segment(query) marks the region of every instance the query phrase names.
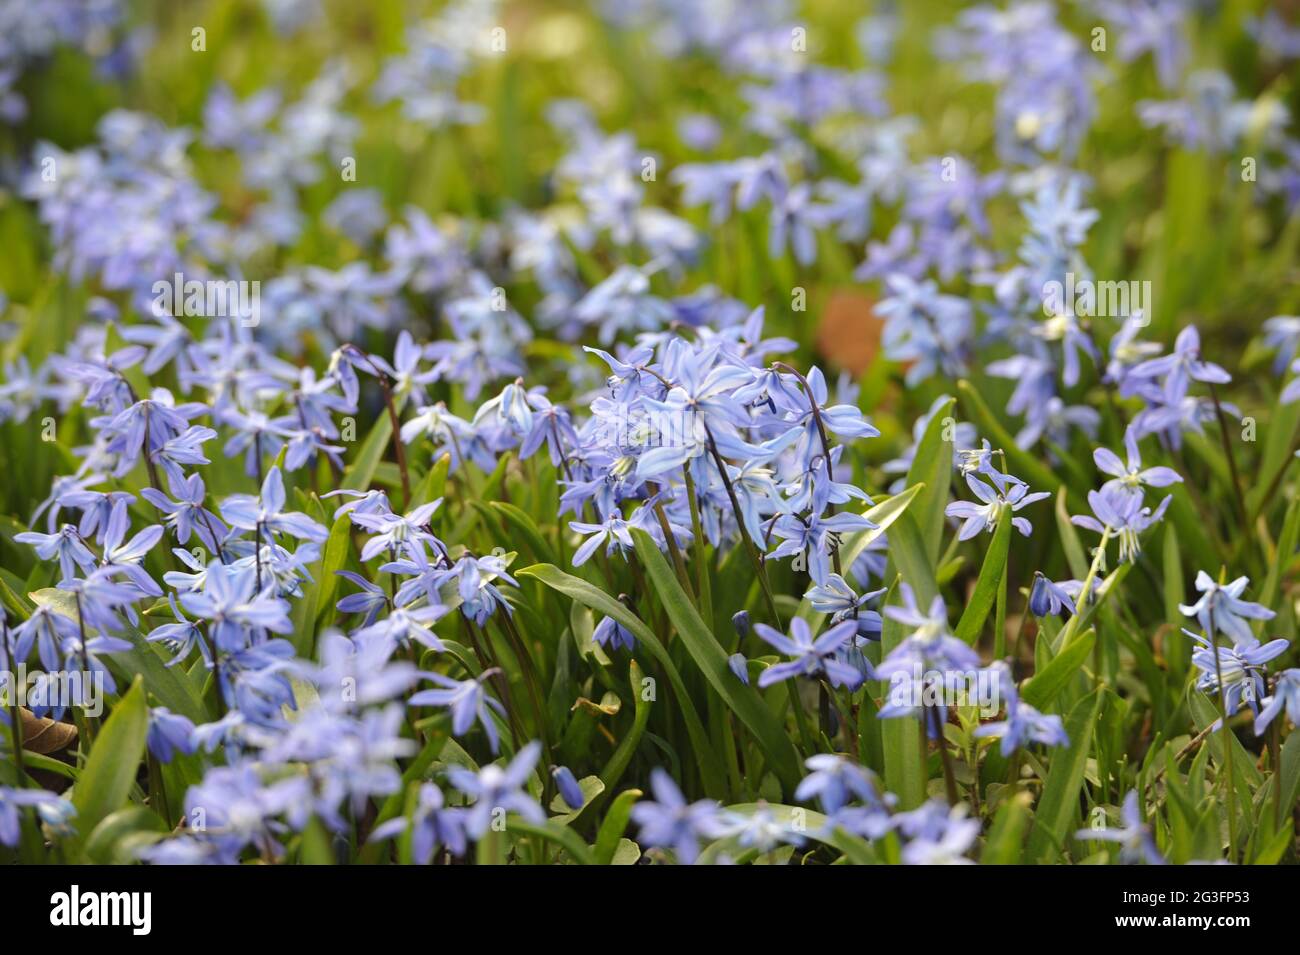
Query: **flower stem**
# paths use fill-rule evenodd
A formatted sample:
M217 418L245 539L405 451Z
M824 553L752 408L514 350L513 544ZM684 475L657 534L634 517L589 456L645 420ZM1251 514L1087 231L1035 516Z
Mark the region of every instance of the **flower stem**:
M0 641L3 641L4 657L11 665L11 681L6 687L11 725L12 742L18 787L26 786L26 775L23 754L23 731L17 699L16 674L17 667L13 665L13 655L9 640L9 629L5 621L0 621Z
M1229 825L1229 862L1235 864L1237 856L1236 819L1236 792L1232 749L1226 709L1225 689L1223 684L1217 632L1213 631L1209 634L1215 662L1216 679L1218 684L1218 698L1221 723L1219 732L1223 734L1222 743L1226 776L1228 825Z
M655 500L654 510L667 545L679 582L693 604L698 606L686 567L684 559L679 548L673 531L661 501Z
M540 690L540 678L524 640L509 614L502 608L500 618L502 627L513 650L519 660L538 726L538 735L542 743L548 766L554 763L548 738L546 714L542 701ZM542 775L544 787L550 787L549 773Z
M724 460L721 455L714 439L706 423L705 428L709 450L721 477L732 507L742 539L755 569L777 629L783 629L780 614L768 579L763 561L755 544L749 535L739 503Z
M1081 588L1079 596L1076 601L1076 612L1067 623L1059 639L1059 648L1064 649L1073 638L1083 617L1087 603L1092 591L1092 587L1105 557L1106 548L1112 529L1109 524L1103 527L1102 534L1089 569ZM1093 655L1093 663L1094 675L1100 683L1100 640L1094 644Z
M1273 774L1274 804L1274 827L1275 831L1281 828L1282 822L1282 794L1280 756L1280 720L1274 719L1270 731L1269 745ZM1277 692L1275 684L1274 692Z
M1235 455L1228 432L1227 420L1215 387L1211 382L1209 388L1215 409L1219 427L1222 445L1228 462L1233 486L1235 500L1243 525L1243 533L1250 527L1250 519L1248 515L1239 472Z
M709 562L706 558L706 548L695 484L688 465L682 469L685 477L685 492L688 496L694 539L694 546L697 569L698 593L701 604L701 612L707 625L712 629L713 623L713 613Z
M958 803L959 799L953 768L944 733L944 728L939 715L938 707L924 707L924 711L929 717L934 730L941 757L945 781L946 794L949 804L954 806Z
M400 431L400 423L394 403L392 393L386 375L380 372L378 377L383 393L385 403L390 421L392 435L391 438L400 475L403 494L403 512L409 506L411 499L411 488L404 446L401 440Z

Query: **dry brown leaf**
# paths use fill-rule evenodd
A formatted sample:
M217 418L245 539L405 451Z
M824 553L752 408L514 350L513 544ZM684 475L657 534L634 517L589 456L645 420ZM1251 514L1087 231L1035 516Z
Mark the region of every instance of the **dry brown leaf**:
M74 743L77 737L76 725L38 717L24 707L19 709L22 726L23 750L43 755L48 755L66 749Z
M882 322L874 312L872 299L858 291L843 289L831 293L820 318L817 333L818 350L836 366L858 377L868 368L879 350Z

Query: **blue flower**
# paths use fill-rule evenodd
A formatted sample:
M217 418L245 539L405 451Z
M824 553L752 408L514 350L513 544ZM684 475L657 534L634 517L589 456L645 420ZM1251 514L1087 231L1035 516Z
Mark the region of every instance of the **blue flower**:
M1060 584L1052 582L1040 572L1035 572L1028 603L1029 611L1037 617L1061 615L1063 610L1072 614L1076 613L1075 604L1069 592Z
M17 846L20 838L20 809L34 807L43 818L48 817L55 820L64 821L74 813L70 803L51 792L39 789L21 789L0 785L0 844L12 847Z
M807 838L793 827L788 818L782 819L761 800L753 810L744 812L724 811L719 818L717 827L710 834L719 839L734 839L741 848L755 850L760 853L766 853L783 844L802 846Z
M385 636L356 634L349 638L334 630L326 630L319 638L320 666L306 668L317 688L323 705L328 709L339 712L352 712L361 707L389 701L410 689L421 676L412 662L392 659L397 644Z
M416 608L396 608L385 617L356 631L355 636L362 638L382 637L397 645L406 646L418 643L436 652L445 652L446 646L436 635L430 627L448 611L441 604Z
M364 614L362 627L367 627L374 623L379 613L389 605L389 598L383 588L369 581L360 575L350 571L335 571L338 575L362 588L360 592L346 595L337 602L336 609L341 613L349 614L358 613Z
M945 511L947 516L962 519L963 523L958 534L958 540L966 540L986 529L991 533L996 526L1004 510L1018 511L1029 504L1050 497L1050 492L1027 493L1027 487L1022 483L1014 483L1001 493L968 472L966 481L971 490L984 503L980 505L964 501L957 501L948 505ZM1032 535L1032 526L1026 518L1012 517L1012 525L1025 537Z
M169 594L168 599L174 623L161 625L155 628L147 635L146 640L152 643L158 643L174 653L173 658L167 662L166 666L171 667L186 660L195 646L198 646L206 665L211 668L212 661L210 649L197 622L189 620L177 605L175 594Z
M551 771L552 777L565 803L573 810L581 809L586 802L582 790L572 772L567 766L552 766Z
M1145 863L1155 865L1167 864L1152 837L1150 828L1142 822L1138 791L1132 789L1124 798L1121 810L1123 829L1108 829L1100 827L1076 831L1075 838L1082 841L1103 841L1116 842L1122 844L1121 861L1127 864Z
M452 730L455 735L461 736L468 732L476 721L481 724L488 737L492 752L497 752L499 745L499 737L493 713L505 718L505 710L499 702L487 695L484 685L487 678L497 671L488 669L477 679L458 681L437 673L428 673L423 675L443 688L416 692L407 701L408 706L436 706L449 708L452 715Z
M163 527L159 525L150 525L138 533L129 541L124 542L129 526L126 501L118 499L110 515L103 536L102 566L124 573L143 595L161 598L163 591L141 565L144 558L163 536Z
M213 563L207 569L203 589L180 594L181 605L190 612L209 621L211 638L222 651L232 652L243 648L252 632L267 631L283 634L291 633L293 629L287 602L274 596L274 584L269 584L259 592L256 585L254 568L229 566Z
M394 555L400 554L413 557L416 551L422 550L426 541L436 546L441 543L428 529L429 521L443 502L439 499L420 505L405 515L398 515L391 512L356 509L351 512L351 522L373 534L361 548L360 559L363 563L387 550Z
M1264 677L1266 670L1265 664L1286 651L1289 641L1279 638L1262 645L1254 638L1238 641L1231 647L1215 646L1206 637L1184 630L1200 646L1192 652L1192 664L1202 672L1196 683L1197 688L1207 692L1222 692L1227 716L1235 715L1244 700L1258 716L1260 700L1265 696L1266 688Z
M1030 705L1021 701L1006 663L998 662L991 668L999 677L1001 694L1006 698L1006 719L1000 722L984 723L975 730L975 737L1001 737L1000 751L1002 756L1006 757L1030 741L1050 746L1067 746L1069 741L1060 716L1043 714Z
M974 863L963 855L972 847L980 831L980 822L967 816L968 808L964 803L951 807L937 800L931 800L917 809L895 815L895 825L907 839L902 851L902 861L908 865L967 865Z
M173 530L178 544L184 545L189 541L191 534L196 534L211 553L220 553L220 547L229 532L224 523L205 507L206 491L202 478L196 473L186 478L173 478L169 473L169 486L175 501L152 487L141 489L141 495L166 515L166 526Z
M484 767L476 773L461 766L451 766L446 771L447 777L454 787L473 800L465 819L465 829L472 839L481 839L492 825L497 812L513 812L536 824L546 822L545 813L535 799L523 790L540 755L541 749L539 742L533 741L523 747L505 767L493 764Z
M614 649L622 647L632 651L635 647L635 636L612 617L604 617L594 629L592 636L593 641L603 647Z
M259 496L240 494L228 496L220 506L221 513L232 526L244 530L256 531L259 536L264 533L284 533L296 538L323 543L329 536L328 530L301 512L285 512L286 495L283 480L279 468L273 466L266 475Z
M83 572L88 572L95 567L96 559L73 525L65 524L56 532L47 534L31 531L22 532L13 536L16 542L32 544L41 558L47 561L57 556L63 580L75 577L75 567L80 567Z
M1114 478L1103 485L1102 492L1124 490L1141 496L1143 487L1165 487L1182 481L1182 477L1170 468L1161 466L1143 469L1135 429L1131 426L1125 431L1125 442L1127 454L1127 464L1121 462L1117 455L1105 448L1099 448L1094 451L1094 460L1098 469Z
M410 819L399 817L380 824L371 834L368 841L375 842L394 837L408 828L412 830L411 843L412 858L417 864L428 865L437 846L444 846L452 855L463 855L467 846L465 827L466 810L458 807L446 807L443 793L434 783L425 782L420 787L415 808Z
M1245 618L1260 620L1272 619L1276 614L1260 604L1239 599L1250 581L1244 575L1227 584L1220 585L1204 570L1198 572L1194 586L1203 595L1192 605L1179 604L1179 609L1184 615L1196 617L1206 635L1222 633L1228 636L1237 644L1255 642L1255 638Z
M728 667L738 680L747 686L751 684L748 669L748 659L741 653L737 652L729 656L728 661Z
M78 623L70 617L55 610L52 605L44 604L37 607L28 619L13 629L15 660L22 661L28 657L33 646L36 645L41 664L48 673L62 668L61 648L66 640L78 636Z
M802 555L806 561L809 575L816 584L824 583L830 575L830 551L838 547L842 535L856 531L873 529L878 525L861 515L845 510L826 517L814 513L806 518L790 514L780 515L773 524L773 533L783 541L768 554L769 558L778 559L788 556Z
M833 625L851 619L857 623L858 636L871 640L879 640L882 628L882 622L879 612L863 609L867 603L885 593L884 588L858 595L840 575L832 573L827 576L825 582L810 589L805 595L814 611L832 615L831 620Z
M1264 699L1255 721L1255 733L1260 736L1276 716L1285 709L1293 725L1300 726L1300 669L1292 668L1278 672L1274 685L1273 693Z
M150 708L147 744L150 752L162 763L170 763L175 753L189 754L195 751L196 745L191 738L195 728L192 721L182 715L172 713L165 707Z
M1177 336L1173 352L1166 356L1146 360L1131 370L1131 375L1137 378L1165 377L1165 394L1181 398L1186 393L1190 380L1214 384L1223 384L1231 381L1231 377L1221 366L1201 360L1199 331L1193 326L1187 326Z
M857 624L853 621L846 621L831 627L814 640L807 622L798 616L791 620L790 636L785 635L765 624L755 624L755 631L759 637L793 660L770 666L759 675L758 686L765 687L798 676L816 679L824 677L834 686L847 686L855 689L863 680L861 673L853 667L839 659L838 654L856 634Z
M711 800L702 800L689 804L671 777L662 768L656 768L651 772L650 783L654 799L637 802L631 809L631 818L639 827L639 841L646 846L672 849L681 863L691 864L698 858L700 838L717 838L720 829L721 816L718 804Z
M1121 561L1134 562L1141 551L1139 535L1161 520L1172 498L1167 495L1154 511L1143 505L1141 496L1133 495L1113 487L1108 491L1089 491L1088 500L1095 516L1085 515L1071 516L1072 523L1099 533L1114 535L1119 541L1119 556Z
M876 778L871 771L838 754L817 754L805 760L805 765L811 772L801 780L795 792L795 798L803 802L816 797L827 814L835 814L855 799L870 803L878 801L879 795Z
M590 535L575 552L572 562L575 567L584 564L596 551L601 544L606 544L606 555L612 554L616 549L625 552L632 550L634 545L630 532L630 524L620 515L614 512L601 524L573 521L569 523L570 529L579 534Z

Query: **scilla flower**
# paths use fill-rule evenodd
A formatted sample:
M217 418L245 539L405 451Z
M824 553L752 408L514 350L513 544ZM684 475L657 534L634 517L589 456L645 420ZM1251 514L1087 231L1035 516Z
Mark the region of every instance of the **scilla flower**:
M1202 595L1196 603L1189 605L1180 604L1179 609L1186 616L1195 616L1206 634L1223 633L1239 644L1255 640L1254 636L1246 619L1263 620L1272 619L1276 614L1260 604L1239 599L1250 581L1244 575L1227 584L1220 584L1203 570L1198 572L1194 585Z
M1264 699L1255 721L1255 734L1261 735L1277 715L1284 710L1294 726L1300 726L1300 669L1292 668L1280 672L1276 678L1272 694Z
M1037 617L1061 615L1064 610L1073 615L1076 611L1074 601L1063 585L1048 580L1041 572L1035 571L1028 603L1029 611Z
M681 863L690 864L698 858L700 837L715 838L719 830L721 820L718 804L709 799L688 803L677 785L664 770L657 768L652 771L650 779L654 801L640 801L631 809L631 818L640 827L639 840L643 845L672 849Z
M1109 449L1099 448L1094 451L1094 461L1099 470L1114 478L1103 486L1103 492L1110 490L1121 490L1142 497L1142 487L1166 487L1182 481L1181 475L1166 466L1143 468L1135 428L1129 427L1125 433L1125 444L1128 462L1123 462Z
M1027 487L1021 483L1010 484L1004 492L999 492L969 472L966 476L966 483L982 504L978 505L971 502L957 501L948 505L945 512L948 516L964 520L957 537L962 541L971 538L983 530L993 532L1004 510L1018 511L1029 504L1052 496L1047 492L1027 493ZM1026 538L1032 534L1032 525L1026 518L1012 517L1012 525Z
M864 679L857 669L837 658L837 653L856 635L857 627L856 621L845 621L830 628L814 640L807 622L796 616L791 622L791 629L789 637L764 624L756 624L754 628L758 636L792 660L770 666L759 675L758 686L765 687L798 676L813 678L825 677L834 686L857 687Z
M585 802L585 797L572 771L567 766L551 766L551 775L564 802L573 810L581 809Z
M426 865L432 860L435 849L440 845L453 855L463 855L467 845L465 830L466 810L458 807L446 808L443 792L434 783L423 783L420 788L416 806L411 819L400 817L378 825L370 836L371 843L390 838L411 827L411 857L417 864Z
M1215 646L1205 637L1184 629L1200 646L1192 652L1192 663L1201 673L1196 687L1206 692L1222 691L1227 716L1235 715L1244 700L1257 715L1260 709L1258 703L1265 695L1265 664L1285 651L1290 642L1279 638L1262 645L1252 638L1229 647Z
M485 835L492 823L494 813L499 810L513 812L536 824L545 822L546 817L540 805L523 789L540 755L541 745L534 741L523 747L510 763L504 767L493 764L483 767L477 774L461 766L452 766L447 769L447 776L452 785L473 800L465 819L465 829L472 838L479 839Z
M487 735L493 753L497 752L499 745L499 737L493 713L505 718L505 711L499 702L487 695L483 683L497 670L487 670L477 679L458 681L437 673L426 673L427 678L438 684L443 689L425 690L413 694L407 701L409 706L433 706L448 707L452 714L452 732L458 736L465 735L476 720L482 725Z
M1141 821L1138 791L1132 790L1126 796L1122 805L1121 814L1124 825L1122 829L1107 829L1102 827L1080 830L1075 833L1075 838L1081 841L1105 841L1121 843L1121 861L1130 864L1143 863L1157 865L1167 864L1152 838L1150 828Z

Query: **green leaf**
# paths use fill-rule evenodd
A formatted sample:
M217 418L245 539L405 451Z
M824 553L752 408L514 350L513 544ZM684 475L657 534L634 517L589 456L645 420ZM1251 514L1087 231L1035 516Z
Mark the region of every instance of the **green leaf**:
M649 654L662 666L675 694L694 751L699 764L706 792L717 799L727 792L725 775L675 664L663 645L650 629L622 603L588 582L568 574L549 564L539 564L519 570L519 576L530 576L592 609L614 619L632 633Z
M1029 864L1054 861L1066 842L1069 830L1079 810L1079 797L1095 726L1100 710L1103 691L1099 689L1080 701L1069 714L1065 727L1069 742L1068 747L1054 749L1048 774L1035 816L1034 827L1029 838L1025 860Z
M1265 843L1260 846L1250 864L1259 865L1276 865L1291 846L1293 841L1293 822L1291 818L1286 818L1281 828ZM1271 808L1265 810L1272 812Z
M137 677L128 692L119 701L95 738L83 772L73 788L72 802L76 810L75 826L82 838L88 837L103 818L126 803L139 766L144 756L149 719L142 678Z
M612 792L617 785L633 756L648 723L651 710L651 702L642 691L642 682L644 675L639 665L634 660L630 662L629 679L633 695L635 709L633 724L624 734L601 774L606 790Z
M639 845L628 838L620 838L613 855L609 862L610 865L625 866L635 865L641 857L641 851Z
M595 862L600 865L610 865L629 821L632 807L642 795L641 790L631 789L621 793L614 799L606 813L597 834L594 850Z
M602 780L597 776L591 775L576 781L583 798L583 804L575 810L569 807L562 794L557 793L553 796L549 808L551 812L556 814L551 820L562 825L572 825L582 812L605 792L605 786Z
M1300 402L1275 405L1267 427L1267 432L1261 457L1251 487L1246 496L1247 508L1251 515L1257 516L1266 503L1264 495L1277 486L1274 482L1293 460L1294 442L1297 430L1300 425Z
M114 864L130 864L137 861L136 854L139 850L160 840L167 834L166 825L157 813L139 806L131 806L111 813L100 821L85 842L85 856L90 862L101 865Z
M580 865L593 865L597 862L592 851L573 829L551 821L535 824L518 816L511 815L507 822L507 830L512 834L520 834L532 836L555 843L562 848Z
M991 541L974 590L953 634L973 646L977 643L984 622L993 606L1006 569L1012 526L1012 512L1009 507L1003 509Z
M1279 760L1279 769L1281 773L1282 789L1282 805L1285 813L1288 807L1294 807L1300 799L1300 731L1293 730L1287 738L1281 749Z
M889 559L903 579L913 589L917 600L923 607L928 605L939 592L932 564L926 556L924 544L916 521L910 512L903 515L895 524L889 536Z
M20 595L26 588L24 584L7 571L0 567L0 601L13 613L21 619L28 618L34 609L33 605Z
M1300 544L1300 497L1293 497L1288 506L1277 545L1277 558L1271 561L1266 579L1260 594L1260 602L1266 607L1272 607L1278 594L1282 574ZM1262 624L1255 628L1256 635L1260 633Z
M507 502L493 501L489 506L511 526L522 534L525 541L539 561L554 564L555 558L553 550L541 533L533 519L518 507Z
M1247 751L1233 731L1220 728L1213 734L1214 744L1210 749L1210 756L1219 772L1225 772L1223 744L1225 740L1232 751L1232 761L1235 779L1231 788L1236 793L1243 817L1248 813L1253 792L1262 784L1264 778L1255 764L1255 757ZM1189 701L1194 719L1199 728L1207 727L1220 718L1218 707L1210 698L1200 691L1193 690L1189 695Z
M444 452L437 459L419 486L415 489L411 505L412 509L443 497L451 460L450 452Z
M980 859L982 865L1009 865L1019 863L1024 837L1031 820L1032 795L1028 792L1022 791L1011 796L1002 802L995 817Z
M755 689L740 682L728 667L727 656L689 599L651 537L643 531L632 530L637 554L655 590L688 652L713 689L727 704L754 735L769 761L770 766L787 790L792 793L801 776L797 754L783 726Z
M351 545L351 524L350 515L345 513L335 520L326 543L322 557L315 618L317 623L334 609L339 579L337 572L344 568Z
M1064 487L1057 490L1055 502L1055 517L1062 544L1072 576L1080 581L1086 577L1089 563L1077 532L1068 512L1066 491Z
M907 486L922 485L914 515L924 543L926 555L932 565L938 561L944 523L944 513L948 500L954 450L950 438L946 436L953 424L952 417L956 399L949 398L933 412L916 450L906 478Z
M381 412L374 425L360 447L356 457L345 471L340 482L340 487L363 491L368 489L377 467L392 436L392 423L386 412Z
M909 718L880 720L881 736L884 754L885 787L899 797L902 808L911 810L925 801L928 777L919 729L915 721ZM889 535L889 565L885 580L892 579L895 567L902 578L913 590L921 606L927 606L939 590L925 552L924 543L910 511L896 521ZM905 628L892 618L884 617L882 636L882 654L887 654L897 647L907 636Z
M206 703L201 697L194 683L185 677L179 666L168 667L153 645L148 643L138 630L125 626L117 635L132 644L132 650L106 655L103 659L113 674L128 683L135 677L143 677L145 689L162 705L174 713L185 716L197 724L209 722L212 718Z
M329 831L317 816L313 815L303 832L301 840L301 860L303 865L334 865L336 861L332 843L332 837Z
M1021 690L1021 698L1036 709L1045 710L1052 704L1071 678L1089 657L1097 639L1095 630L1090 629L1066 646L1037 673L1026 682Z

